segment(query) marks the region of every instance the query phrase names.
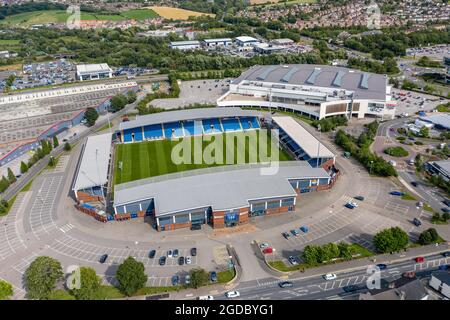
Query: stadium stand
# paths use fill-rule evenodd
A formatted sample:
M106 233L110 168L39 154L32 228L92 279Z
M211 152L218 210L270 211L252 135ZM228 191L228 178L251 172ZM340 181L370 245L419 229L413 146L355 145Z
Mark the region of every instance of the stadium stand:
M212 133L223 132L223 130L220 122L219 119L215 118L216 119L205 119L202 121L205 134L206 133Z
M221 119L221 121L223 128L225 132L230 131L238 131L242 130L242 128L239 121L239 118L224 118L226 119Z
M181 124L180 122L174 122L170 123L166 123L162 126L164 126L164 135L166 139L170 139L173 137L180 137L184 136Z
M200 121L198 121L198 123L193 122L195 121L184 121L183 124L184 132L185 136L201 135L203 133L202 122Z
M163 137L163 133L162 126L161 124L158 124L154 125L144 126L144 139L159 139Z
M256 117L241 117L240 120L242 127L244 130L251 129L259 129L260 127L258 121Z

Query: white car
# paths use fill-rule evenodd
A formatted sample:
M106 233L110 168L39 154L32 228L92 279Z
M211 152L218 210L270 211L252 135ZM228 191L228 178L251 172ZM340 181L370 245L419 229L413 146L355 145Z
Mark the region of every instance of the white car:
M200 296L199 295L198 300L214 300L214 297L210 295L205 295L207 296Z
M167 256L168 258L172 258L173 257L173 253L172 250L168 250L170 251L167 251Z
M270 246L269 245L267 242L265 242L260 244L260 249L264 249Z
M330 274L326 274L324 277L324 279L328 281L331 280L335 280L337 278L336 274L328 273Z
M235 298L240 296L240 293L237 291L230 291L226 293L226 297L229 298Z
M192 262L190 255L189 257L188 255L185 259L185 263L187 264L191 264Z

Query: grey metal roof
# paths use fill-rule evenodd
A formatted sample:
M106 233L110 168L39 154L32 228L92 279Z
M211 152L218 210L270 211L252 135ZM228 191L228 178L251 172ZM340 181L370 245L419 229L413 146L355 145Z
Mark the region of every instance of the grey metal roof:
M110 157L112 135L108 133L88 137L84 146L81 162L78 169L75 182L73 186L73 190L80 190L97 186L101 186L107 183L108 179L108 169Z
M246 110L236 107L217 107L215 108L204 108L170 111L147 115L139 116L134 120L120 123L119 129L121 130L155 124L174 122L184 120L198 120L212 118L237 117L255 116L262 117L263 113L251 110Z
M430 122L434 124L442 127L448 129L450 129L450 114L444 113L442 114L438 114L422 117L420 117L420 119L425 121Z
M448 174L450 175L450 160L443 160L439 161L435 161L431 162L432 164L437 165L440 169L444 171Z
M450 286L450 272L441 270L443 271L437 271L432 273L432 276L436 278L442 282Z
M289 84L331 88L337 85L335 79L339 78L341 79L339 88L354 91L354 99L370 99L385 100L386 96L387 76L385 75L364 72L341 67L323 65L296 64L298 65L255 66L245 71L239 77L232 81L233 84L238 84L244 80L253 81L259 81L258 76L267 70L270 70L263 81L271 83L289 83ZM294 68L299 69L288 77L284 77ZM343 76L338 76L340 71Z
M248 206L250 200L273 198L297 195L287 179L318 178L330 178L323 168L313 168L306 162L298 161L281 162L277 173L273 175L261 175L262 164L252 164L225 166L194 170L135 181L115 186L114 197L114 205L116 206L152 198L155 198L155 209L157 216L193 209L211 206L215 210L224 210Z

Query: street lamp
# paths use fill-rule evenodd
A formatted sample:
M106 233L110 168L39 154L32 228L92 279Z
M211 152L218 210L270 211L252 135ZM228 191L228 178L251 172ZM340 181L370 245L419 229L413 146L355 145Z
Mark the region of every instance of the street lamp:
M317 158L317 162L316 166L319 167L319 163L320 149L320 140L321 126L319 123L317 126L319 133L318 145Z
M373 161L370 161L370 168L369 173L371 174L372 169Z

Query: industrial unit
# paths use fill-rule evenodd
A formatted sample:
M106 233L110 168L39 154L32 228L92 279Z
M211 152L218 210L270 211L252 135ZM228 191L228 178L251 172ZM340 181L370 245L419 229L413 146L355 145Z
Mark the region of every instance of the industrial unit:
M77 79L81 81L92 80L102 79L107 78L112 78L112 69L106 63L102 63L100 64L85 64L77 65L76 67L76 71Z

